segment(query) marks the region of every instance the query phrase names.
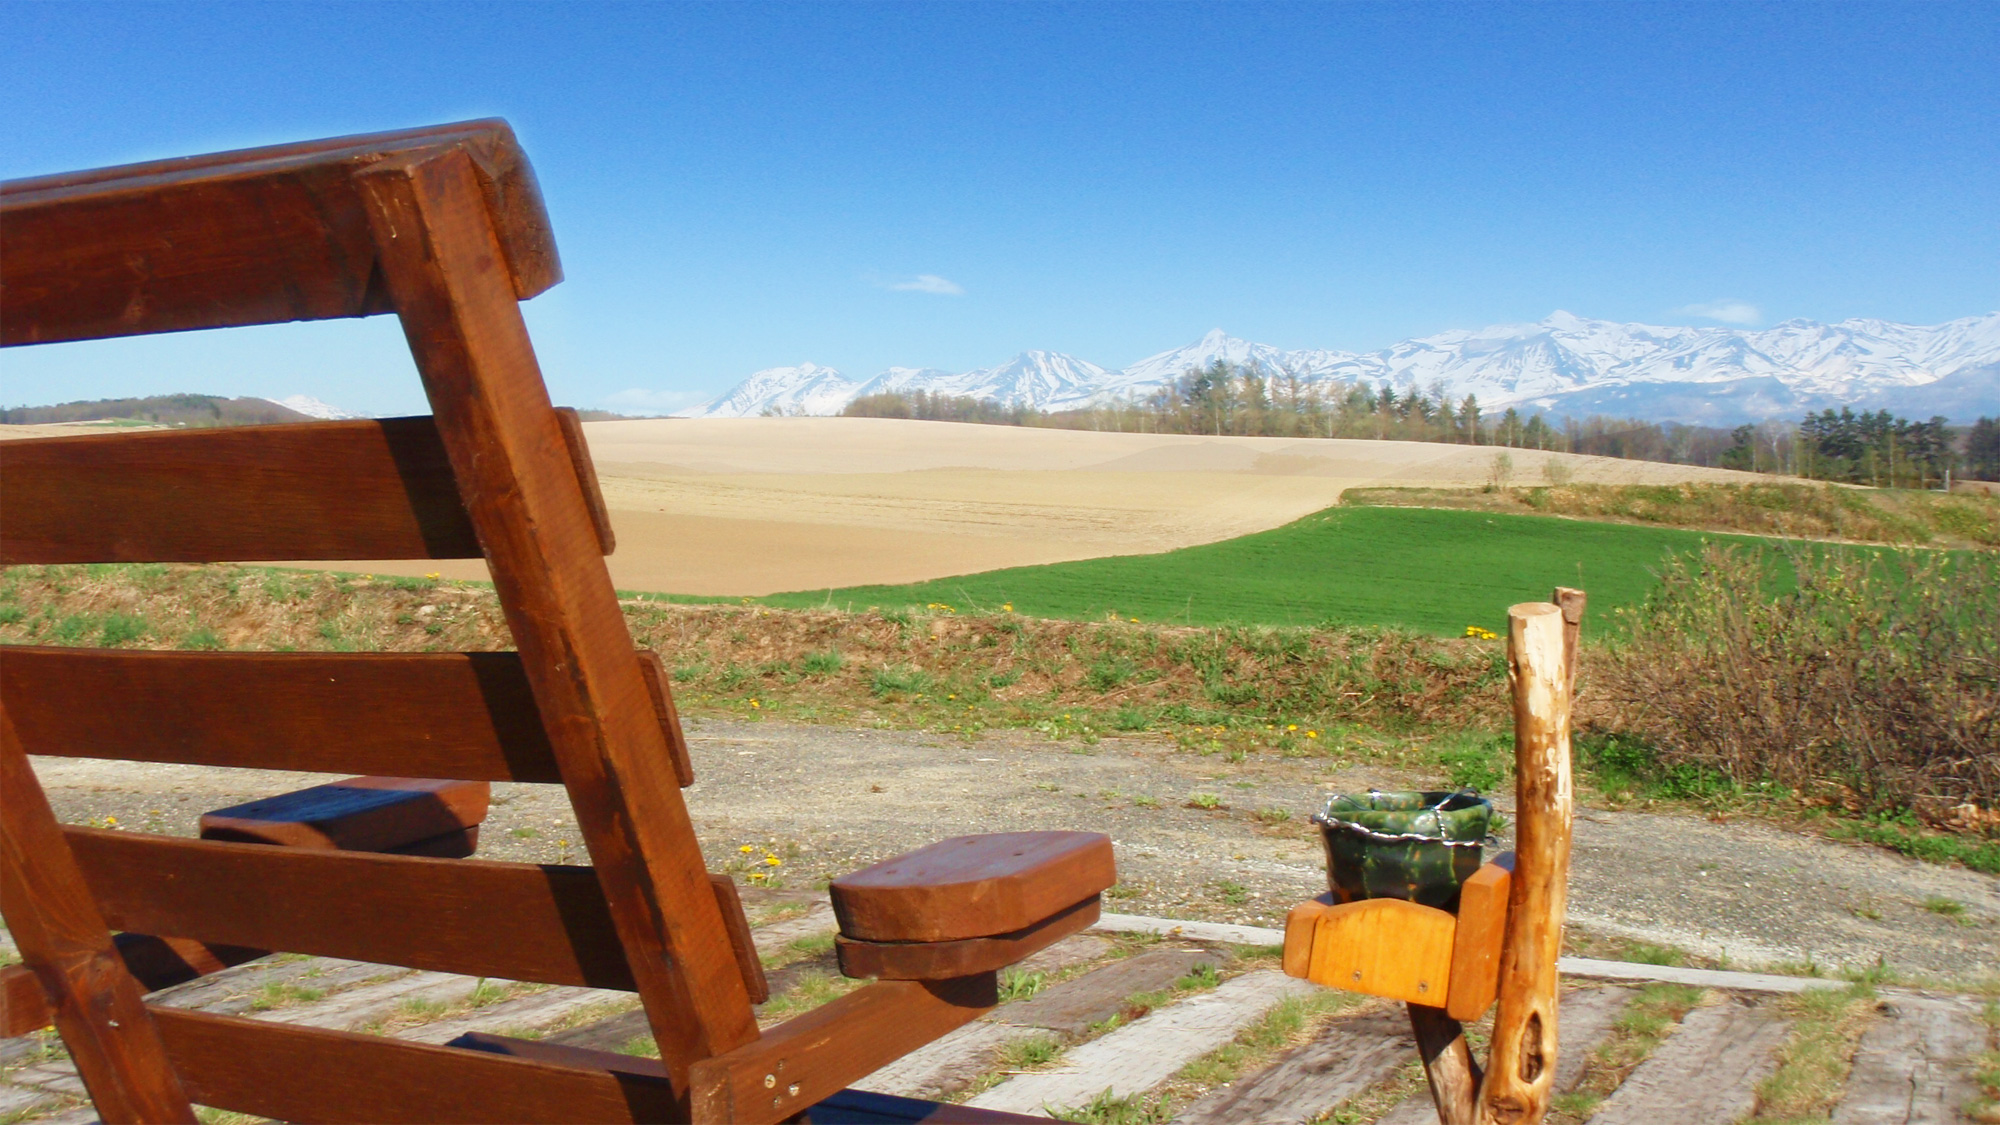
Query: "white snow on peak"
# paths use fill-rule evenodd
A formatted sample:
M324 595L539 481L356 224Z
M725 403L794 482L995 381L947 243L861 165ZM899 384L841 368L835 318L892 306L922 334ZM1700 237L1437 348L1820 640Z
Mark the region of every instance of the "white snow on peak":
M265 400L312 418L328 420L356 419L364 416L331 405L315 398L301 394L295 394L282 399L269 399Z
M752 416L765 413L836 414L859 394L924 390L1052 410L1071 409L1112 398L1141 397L1217 360L1273 378L1295 377L1306 383L1343 384L1356 381L1478 398L1483 407L1615 412L1642 417L1724 420L1851 403L1894 404L1894 395L1960 377L1941 398L1956 411L2000 409L2000 312L1924 327L1859 317L1831 324L1796 319L1758 330L1711 326L1664 326L1596 320L1560 310L1537 322L1442 332L1366 353L1313 349L1287 350L1234 337L1218 328L1183 346L1158 353L1114 371L1064 353L1029 350L998 366L960 373L896 366L861 384L812 363L758 372L723 396L683 413L692 416Z
M860 392L861 385L847 379L836 369L807 362L795 366L767 368L753 374L726 394L707 403L678 412L677 417L751 417L769 413L817 415L835 415Z

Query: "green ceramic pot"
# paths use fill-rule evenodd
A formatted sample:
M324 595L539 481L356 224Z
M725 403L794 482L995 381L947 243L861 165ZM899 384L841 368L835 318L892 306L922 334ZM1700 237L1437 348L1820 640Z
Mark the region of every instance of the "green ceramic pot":
M1460 884L1478 870L1493 813L1492 801L1469 792L1371 792L1361 796L1335 795L1313 819L1320 827L1327 855L1330 885L1335 901L1344 903L1366 898L1398 898L1446 910L1456 910Z

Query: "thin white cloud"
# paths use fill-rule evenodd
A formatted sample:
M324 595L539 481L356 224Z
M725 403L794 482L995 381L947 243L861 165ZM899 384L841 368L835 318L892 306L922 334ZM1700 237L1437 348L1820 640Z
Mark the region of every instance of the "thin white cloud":
M886 288L897 291L918 292L939 295L959 296L965 294L963 287L941 276L925 274L910 280L887 283Z
M1687 315L1742 326L1754 325L1763 321L1763 314L1757 306L1739 300L1725 299L1686 306L1673 311L1678 315Z

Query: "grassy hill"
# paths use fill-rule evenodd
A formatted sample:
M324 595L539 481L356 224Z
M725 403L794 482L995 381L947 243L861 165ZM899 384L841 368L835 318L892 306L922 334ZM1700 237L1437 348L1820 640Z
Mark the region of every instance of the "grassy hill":
M1115 616L1152 623L1305 625L1312 624L1397 625L1437 634L1461 634L1470 625L1497 629L1510 603L1543 598L1555 584L1580 586L1590 591L1593 621L1608 622L1613 608L1638 604L1655 585L1657 568L1668 553L1695 553L1704 541L1759 542L1751 537L1487 512L1396 508L1333 508L1266 532L1155 555L1112 557L996 571L899 586L871 586L782 594L754 600L783 607L851 609L950 606L957 610L990 612L1008 606L1022 615L1078 620Z
M310 417L270 401L257 398L234 398L197 394L174 394L148 397L81 401L46 406L28 406L0 409L0 424L17 425L99 421L139 421L174 426L253 425L312 421Z

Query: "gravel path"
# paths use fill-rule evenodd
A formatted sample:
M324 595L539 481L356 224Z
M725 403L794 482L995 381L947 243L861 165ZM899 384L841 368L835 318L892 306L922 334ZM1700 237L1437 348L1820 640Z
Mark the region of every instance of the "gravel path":
M982 831L1077 828L1108 832L1116 842L1123 883L1106 902L1111 911L1278 926L1290 905L1324 889L1323 862L1307 816L1329 791L1414 786L1425 779L1305 760L1256 759L1238 764L1185 752L1154 738L1108 739L1094 746L1050 741L1030 731L991 732L973 741L921 732L714 720L689 724L698 780L688 796L713 867L743 869L768 851L781 856L784 883L796 889L948 835ZM2000 969L2000 879L1740 821L1721 824L1690 816L1584 810L1577 821L1570 919L1577 932L1675 945L1746 968L1777 962L1814 962L1827 967L1871 965L1880 957L1899 969L1958 978ZM39 758L36 764L61 819L190 834L200 811L324 780L313 775ZM495 785L495 806L482 831L481 856L528 861L585 861L565 796L551 786ZM1218 798L1218 809L1189 807L1196 794ZM1955 917L1926 905L1944 900L1963 905Z

